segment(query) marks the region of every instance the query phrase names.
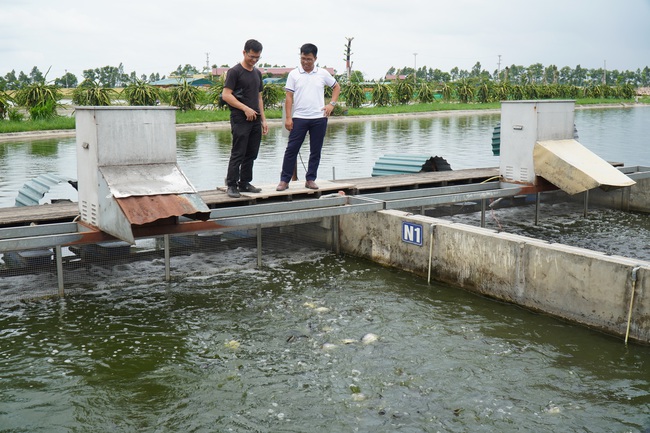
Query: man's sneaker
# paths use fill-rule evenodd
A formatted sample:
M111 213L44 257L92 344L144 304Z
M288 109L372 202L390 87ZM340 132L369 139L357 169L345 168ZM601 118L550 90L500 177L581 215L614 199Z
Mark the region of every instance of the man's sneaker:
M239 189L240 192L257 193L261 192L262 190L263 189L254 186L249 183L240 186Z
M283 191L289 188L289 186L288 182L281 181L276 188L276 191Z
M232 198L239 198L242 196L241 195L237 187L235 186L228 186L227 191L227 195Z
M305 184L305 187L309 189L316 190L320 189L319 188L317 184L312 180L307 180Z

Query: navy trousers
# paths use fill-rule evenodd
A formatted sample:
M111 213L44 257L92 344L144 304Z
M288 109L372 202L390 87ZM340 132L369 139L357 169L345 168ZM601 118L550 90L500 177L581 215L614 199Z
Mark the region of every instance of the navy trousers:
M306 180L316 180L318 168L321 157L321 152L327 127L327 117L313 119L307 119L293 118L293 128L290 133L286 150L284 156L281 177L281 181L290 182L292 177L298 154L303 143L307 133L309 133L310 139L310 153L308 167L306 175Z

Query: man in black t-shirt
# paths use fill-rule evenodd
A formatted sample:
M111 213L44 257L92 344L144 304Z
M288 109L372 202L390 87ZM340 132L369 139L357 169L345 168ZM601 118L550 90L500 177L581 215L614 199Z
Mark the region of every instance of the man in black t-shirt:
M230 116L231 130L233 141L226 179L228 197L237 198L241 196L240 192L249 192L256 193L262 190L251 185L253 174L253 164L258 155L262 134L268 134L268 127L264 112L262 95L263 85L261 72L254 67L260 57L263 48L261 43L251 38L245 43L243 52L244 56L242 61L228 70L221 98L229 105L231 112Z

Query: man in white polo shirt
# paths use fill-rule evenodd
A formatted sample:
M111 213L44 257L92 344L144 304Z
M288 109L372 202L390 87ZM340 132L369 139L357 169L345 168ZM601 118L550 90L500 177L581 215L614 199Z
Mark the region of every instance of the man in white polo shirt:
M310 152L305 187L311 189L319 189L315 182L320 161L322 147L327 127L327 121L337 102L341 89L338 83L327 70L315 66L318 50L316 46L308 43L303 45L300 49L300 66L289 73L285 87L286 93L286 114L285 127L290 133L284 156L280 182L275 190L280 191L286 190L292 177L298 153L308 132L310 136ZM325 105L324 100L324 90L325 86L333 88L331 102Z

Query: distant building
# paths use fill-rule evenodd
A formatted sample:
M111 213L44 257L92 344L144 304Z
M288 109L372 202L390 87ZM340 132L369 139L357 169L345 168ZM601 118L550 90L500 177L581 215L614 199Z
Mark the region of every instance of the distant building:
M193 86L202 87L209 87L214 83L203 75L196 75L191 77L185 77L171 76L168 78L160 80L150 83L151 85L164 88L181 85L184 79L189 84Z
M272 78L284 78L290 72L296 68L292 67L291 68L283 67L257 67L263 75L267 75ZM220 77L228 71L229 67L219 67L217 68L212 68L212 76L216 77ZM331 73L329 74L335 75L336 72L334 68L328 67L323 68Z
M396 80L402 80L406 79L407 75L402 74L398 75L393 74L389 75L385 75L384 79L389 81Z

